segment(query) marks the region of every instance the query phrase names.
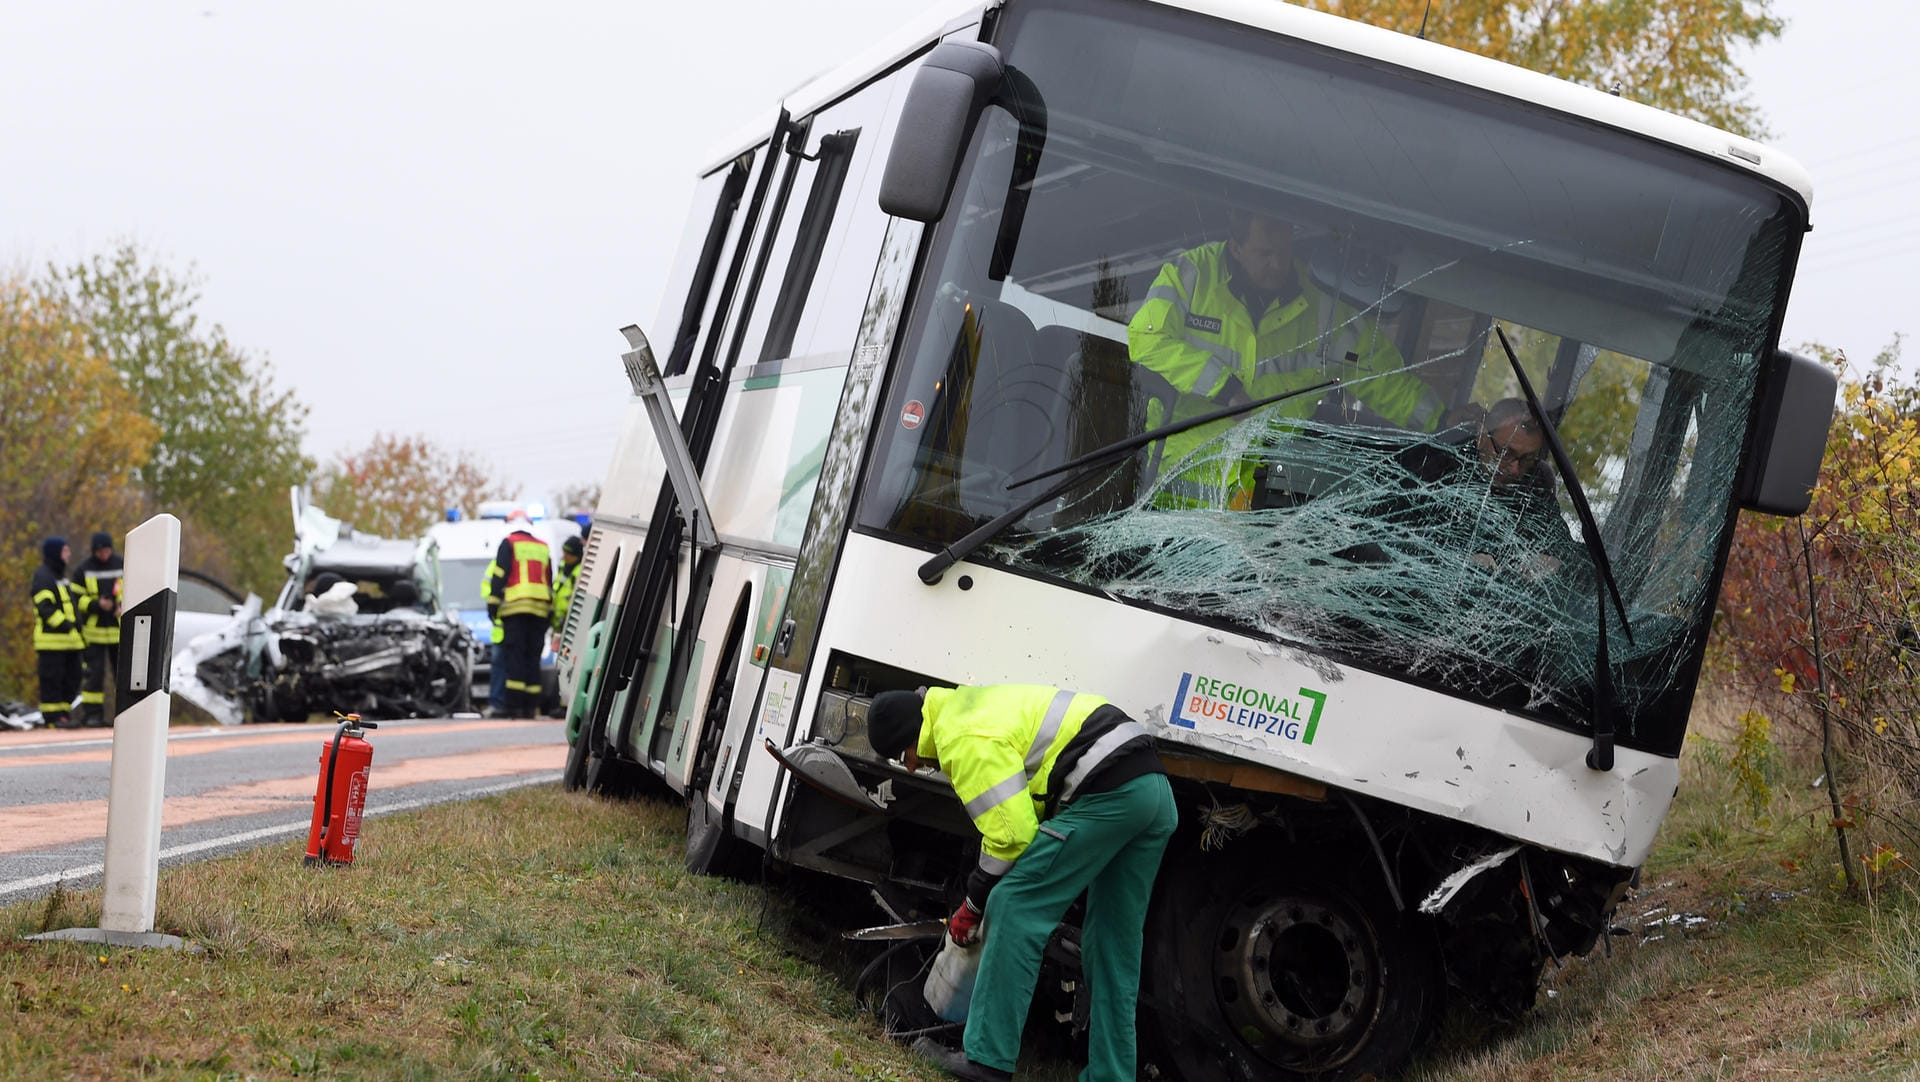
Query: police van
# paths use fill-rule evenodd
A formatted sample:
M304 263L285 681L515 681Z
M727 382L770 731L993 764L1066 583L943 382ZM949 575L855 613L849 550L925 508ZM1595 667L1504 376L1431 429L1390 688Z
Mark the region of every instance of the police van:
M443 521L429 528L427 536L438 543L444 608L457 614L473 637L472 702L477 710L488 702L492 670L492 630L484 596L484 573L510 529L506 519L519 505L511 501L487 501L480 504L474 517L468 517L462 508L449 508ZM536 503L524 507L532 521L531 532L550 547L557 572L565 540L582 536L579 524L569 519L548 517L543 506ZM557 703L556 656L549 644L542 657L543 710Z

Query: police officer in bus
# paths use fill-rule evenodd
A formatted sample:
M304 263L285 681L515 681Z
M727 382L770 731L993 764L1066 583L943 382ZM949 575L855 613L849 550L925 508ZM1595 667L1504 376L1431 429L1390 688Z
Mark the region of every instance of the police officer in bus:
M981 836L980 859L967 880L965 897L948 922L948 934L963 946L984 937L984 949L968 1012L963 1053L922 1044L922 1052L961 1079L1011 1079L1045 944L1069 906L1085 890L1088 918L1080 939L1091 998L1088 1068L1081 1078L1117 1082L1136 1078L1135 1019L1146 913L1162 855L1178 820L1172 793L1148 729L1099 696L1031 684L888 691L876 696L868 713L868 741L876 753L916 770L927 764L944 771Z
M1445 404L1420 378L1403 368L1402 358L1372 313L1362 313L1315 280L1294 250L1293 226L1267 214L1232 212L1228 239L1191 248L1164 265L1128 326L1131 360L1163 376L1176 393L1169 417L1160 401L1150 404L1146 424L1149 429L1255 398L1268 397L1338 378L1342 385L1333 397L1350 396L1381 419L1403 428L1431 431ZM1203 451L1203 445L1227 431L1232 420L1207 425L1168 437L1158 459L1169 468L1199 451L1199 456L1170 479L1162 479L1156 502L1163 507L1249 508L1254 487L1254 463L1236 457ZM1323 396L1304 396L1271 407L1273 417L1312 417Z

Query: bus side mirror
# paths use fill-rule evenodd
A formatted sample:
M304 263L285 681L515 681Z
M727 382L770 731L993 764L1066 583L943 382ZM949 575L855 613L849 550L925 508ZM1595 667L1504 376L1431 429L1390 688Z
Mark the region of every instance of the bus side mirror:
M1838 377L1834 371L1817 360L1784 350L1777 350L1762 385L1754 450L1740 506L1764 514L1797 516L1807 509L1821 467L1836 400Z
M956 179L961 154L969 142L982 111L1001 86L1006 73L999 51L983 42L943 42L931 50L916 73L901 113L879 191L879 207L889 215L930 223L943 217Z

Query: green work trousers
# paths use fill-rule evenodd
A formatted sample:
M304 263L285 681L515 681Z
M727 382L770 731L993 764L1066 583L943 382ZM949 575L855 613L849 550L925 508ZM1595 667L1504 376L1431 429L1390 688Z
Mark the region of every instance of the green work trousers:
M1140 776L1113 790L1080 797L1040 825L1040 832L990 894L986 907L984 950L968 1013L963 1049L974 1062L1011 1072L1015 1066L1044 948L1068 907L1083 890L1087 893L1086 915L1080 941L1084 974L1091 992L1089 1061L1081 1082L1132 1082L1136 1077L1135 1015L1139 989L1144 924L1159 864L1178 819L1169 784L1164 774Z

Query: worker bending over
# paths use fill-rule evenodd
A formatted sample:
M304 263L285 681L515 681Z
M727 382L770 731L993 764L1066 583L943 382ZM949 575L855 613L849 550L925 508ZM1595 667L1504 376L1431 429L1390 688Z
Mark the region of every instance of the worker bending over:
M911 770L930 764L945 772L981 836L980 858L947 929L955 941L967 946L985 931L985 946L966 1024L963 1053L947 1052L940 1064L961 1079L1010 1079L1045 945L1070 904L1085 890L1088 898L1080 942L1091 998L1089 1062L1082 1080L1130 1081L1136 1077L1135 1017L1145 919L1158 867L1177 818L1171 791L1148 729L1099 696L1031 684L885 692L875 697L868 719L870 745L885 759L901 757Z

